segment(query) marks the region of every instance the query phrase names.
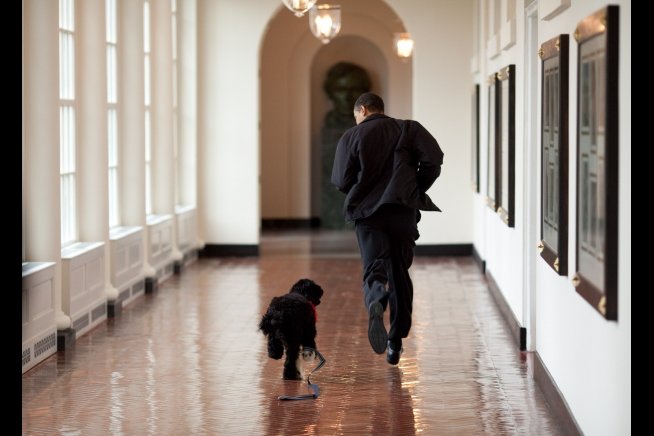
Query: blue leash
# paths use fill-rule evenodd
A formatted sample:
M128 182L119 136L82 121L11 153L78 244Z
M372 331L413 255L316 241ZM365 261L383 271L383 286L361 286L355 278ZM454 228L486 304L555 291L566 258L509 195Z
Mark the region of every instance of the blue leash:
M312 369L307 377L307 381L309 388L314 392L311 394L307 394L291 396L283 395L278 397L278 400L291 400L314 399L318 398L320 391L318 385L310 383L310 377L314 372L318 370L324 365L326 361L322 355L318 350L313 349L309 347L305 347L303 350L303 354L306 352L315 352L315 354L319 359L320 361L316 367Z

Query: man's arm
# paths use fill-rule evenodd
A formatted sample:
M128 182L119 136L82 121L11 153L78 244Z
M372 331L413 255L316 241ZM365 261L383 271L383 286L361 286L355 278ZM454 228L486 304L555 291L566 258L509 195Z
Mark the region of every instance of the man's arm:
M439 176L441 172L441 166L443 162L444 154L435 138L418 122L414 121L411 126L414 130L413 135L413 144L418 155L419 165L417 175L417 182L419 190L424 193L428 190Z
M335 155L331 178L331 182L342 192L347 194L352 187L357 181L357 176L359 168L358 158L353 144L349 132L346 132L340 139L337 145Z

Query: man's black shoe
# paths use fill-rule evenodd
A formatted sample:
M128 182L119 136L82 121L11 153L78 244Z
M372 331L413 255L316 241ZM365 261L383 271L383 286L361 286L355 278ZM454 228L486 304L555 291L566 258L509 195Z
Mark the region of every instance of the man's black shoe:
M390 339L387 343L387 357L386 359L388 363L392 365L396 365L399 363L400 357L401 354L403 350L400 344L399 349L395 349L393 343Z
M369 341L376 354L381 354L385 351L388 339L388 335L383 322L383 316L384 310L382 304L379 302L372 302L369 307L369 322L368 333Z

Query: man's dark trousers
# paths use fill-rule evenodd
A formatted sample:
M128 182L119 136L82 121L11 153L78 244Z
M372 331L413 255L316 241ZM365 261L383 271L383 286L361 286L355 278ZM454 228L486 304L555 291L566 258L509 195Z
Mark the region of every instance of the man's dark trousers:
M416 219L416 209L397 204L383 204L371 216L356 220L355 229L363 265L363 280L364 300L366 311L372 302L380 301L385 309L389 303L391 324L388 336L391 340L407 337L411 326L413 287L408 271L413 262L415 242L419 236Z

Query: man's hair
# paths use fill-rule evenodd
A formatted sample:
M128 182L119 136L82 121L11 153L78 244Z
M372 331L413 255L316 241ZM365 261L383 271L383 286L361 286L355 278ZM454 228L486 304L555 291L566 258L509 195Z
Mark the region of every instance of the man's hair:
M384 103L381 97L376 94L371 92L367 92L360 95L354 105L354 109L359 108L363 106L367 108L370 112L377 113L384 113Z

